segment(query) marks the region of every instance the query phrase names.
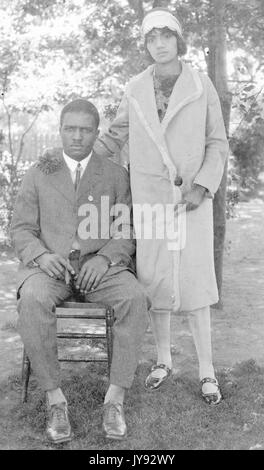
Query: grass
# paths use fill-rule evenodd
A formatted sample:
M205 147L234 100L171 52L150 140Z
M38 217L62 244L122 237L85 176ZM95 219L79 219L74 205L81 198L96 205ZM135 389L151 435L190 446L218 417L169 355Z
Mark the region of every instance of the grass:
M124 441L118 442L112 441L106 442L101 433L101 409L107 384L104 365L89 365L87 369L80 369L78 373L71 371L64 371L63 386L64 393L68 398L71 422L75 438L71 443L58 446L62 449L116 450L121 449L144 450L198 450L202 449L221 450L227 449L234 450L257 448L264 448L264 370L251 360L237 365L232 369L223 370L218 373L224 398L223 402L216 407L210 407L200 399L199 385L195 379L183 375L175 376L161 389L154 392L146 392L142 385L149 368L146 364L140 366L133 386L127 395L125 410L128 429L128 438ZM0 423L3 429L0 435L0 449L47 449L56 448L45 442L45 407L43 395L32 378L30 382L29 402L23 405L19 403L21 383L19 377L12 377L0 387L1 404L6 403L6 407L1 406Z

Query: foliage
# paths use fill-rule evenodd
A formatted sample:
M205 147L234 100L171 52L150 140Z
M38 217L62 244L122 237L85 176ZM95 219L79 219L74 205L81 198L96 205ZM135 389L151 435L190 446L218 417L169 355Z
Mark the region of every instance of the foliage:
M6 151L0 153L0 226L8 239L8 233L13 213L15 199L23 177L30 164L30 162L20 161L17 165L13 163L11 155Z
M3 18L0 22L0 77L7 101L20 110L34 109L35 106L44 105L50 108L56 103L62 104L66 101L77 96L81 96L97 100L99 96L111 100L112 104L117 104L124 85L130 77L141 71L146 65L139 27L143 14L155 4L164 4L175 10L184 23L184 30L189 46L188 59L201 68L206 69L206 60L208 56L208 29L211 13L210 0L173 0L155 2L151 0L109 0L105 1L91 0L39 0L33 3L28 0L14 0L10 3L4 3L2 8ZM230 51L236 51L231 79L252 79L252 75L263 66L261 41L259 31L263 24L262 11L262 3L255 0L246 3L242 0L235 2L227 1L226 27L228 34L228 47ZM256 22L251 21L252 15L256 18Z
M234 165L236 171L240 177L240 187L243 192L250 193L255 189L258 184L258 177L260 173L264 171L264 98L263 87L257 91L253 85L247 85L240 91L236 106L237 106L240 117L242 112L242 119L234 134L230 140L230 144L232 152L235 158Z
M241 179L241 188L248 193L253 192L258 183L258 177L260 173L264 171L264 135L263 131L264 121L261 117L258 121L248 126L244 126L241 130L239 136L233 139L232 146L233 144L233 152L236 158L236 167Z
M241 179L236 167L236 163L233 155L229 157L228 168L227 180L226 203L226 215L227 219L234 218L236 215L236 207L239 201L240 194L241 188Z

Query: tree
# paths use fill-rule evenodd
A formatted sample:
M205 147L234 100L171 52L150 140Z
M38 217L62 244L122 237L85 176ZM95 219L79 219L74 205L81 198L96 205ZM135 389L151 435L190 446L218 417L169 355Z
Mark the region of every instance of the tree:
M14 204L17 192L23 173L23 169L21 163L25 138L37 120L41 112L50 108L46 103L46 97L41 93L34 94L28 83L30 76L34 74L34 78L40 78L40 74L34 70L33 61L35 50L25 39L26 33L25 34L26 13L20 10L21 4L15 2L12 5L13 17L9 16L6 11L11 6L4 2L1 13L2 20L0 24L0 32L1 36L0 47L0 91L1 105L0 110L7 136L2 140L7 140L8 152L1 151L0 160L0 174L1 186L0 190L1 206L1 226L7 232L11 221ZM23 114L25 125L22 129L19 129L18 118ZM14 128L16 127L20 135L17 143L14 138ZM24 70L21 70L21 62L23 62ZM26 60L30 65L26 66Z
M224 21L226 9L226 0L211 0L211 18L209 32L209 52L207 61L208 65L208 73L214 84L218 92L221 104L227 135L229 135L230 114L231 106L231 94L228 89L227 80L227 70L226 59L227 55L226 38L226 33ZM222 291L223 260L226 226L226 197L227 175L227 165L226 163L222 180L219 188L215 195L213 203L214 227L214 250L215 268L219 294L219 301L216 307L222 307L221 295Z

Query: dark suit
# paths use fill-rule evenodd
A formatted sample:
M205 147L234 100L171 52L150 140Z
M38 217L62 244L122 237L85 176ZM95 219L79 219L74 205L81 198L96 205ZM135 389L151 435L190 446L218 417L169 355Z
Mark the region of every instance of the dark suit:
M69 170L63 158L62 149L57 149L32 167L27 173L17 198L11 229L11 234L17 255L20 261L18 276L19 299L18 304L19 318L18 327L34 370L44 390L56 388L59 384L59 365L57 357L55 306L71 294L69 287L62 281L50 278L37 267L32 267L32 261L46 251L57 253L67 259L74 240L77 236L81 252L81 264L88 258L98 254L104 254L114 262L118 262L118 266L110 267L98 287L87 295L87 300L95 302L100 301L112 305L115 309L114 344L113 359L110 379L112 383L125 387L131 386L138 359L139 348L147 321L147 299L129 268L136 244L132 238L131 213L131 198L128 175L125 169L93 154L82 177L77 191L75 192ZM107 211L101 214L101 196L108 197L110 211L114 204L124 204L128 209L127 217L122 219L122 227L127 236L121 239L116 226L109 236L110 225L117 219ZM80 227L86 228L88 204L92 204L97 209L98 219L98 237L88 238L85 230L80 234Z

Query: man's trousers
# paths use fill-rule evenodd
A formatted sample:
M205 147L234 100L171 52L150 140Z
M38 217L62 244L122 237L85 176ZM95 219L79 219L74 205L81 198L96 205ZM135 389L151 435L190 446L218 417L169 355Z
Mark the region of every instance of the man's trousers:
M60 388L60 367L58 359L57 338L56 306L68 298L71 294L70 288L62 281L56 280L43 273L36 273L25 280L19 291L18 310L19 315L18 328L33 370L41 386L44 391ZM114 335L112 363L110 377L110 383L126 388L131 386L139 358L140 348L148 322L148 301L146 295L133 274L127 270L116 272L114 268L110 268L97 288L86 295L85 300L91 302L98 302L108 304L114 308L116 318L113 330Z

